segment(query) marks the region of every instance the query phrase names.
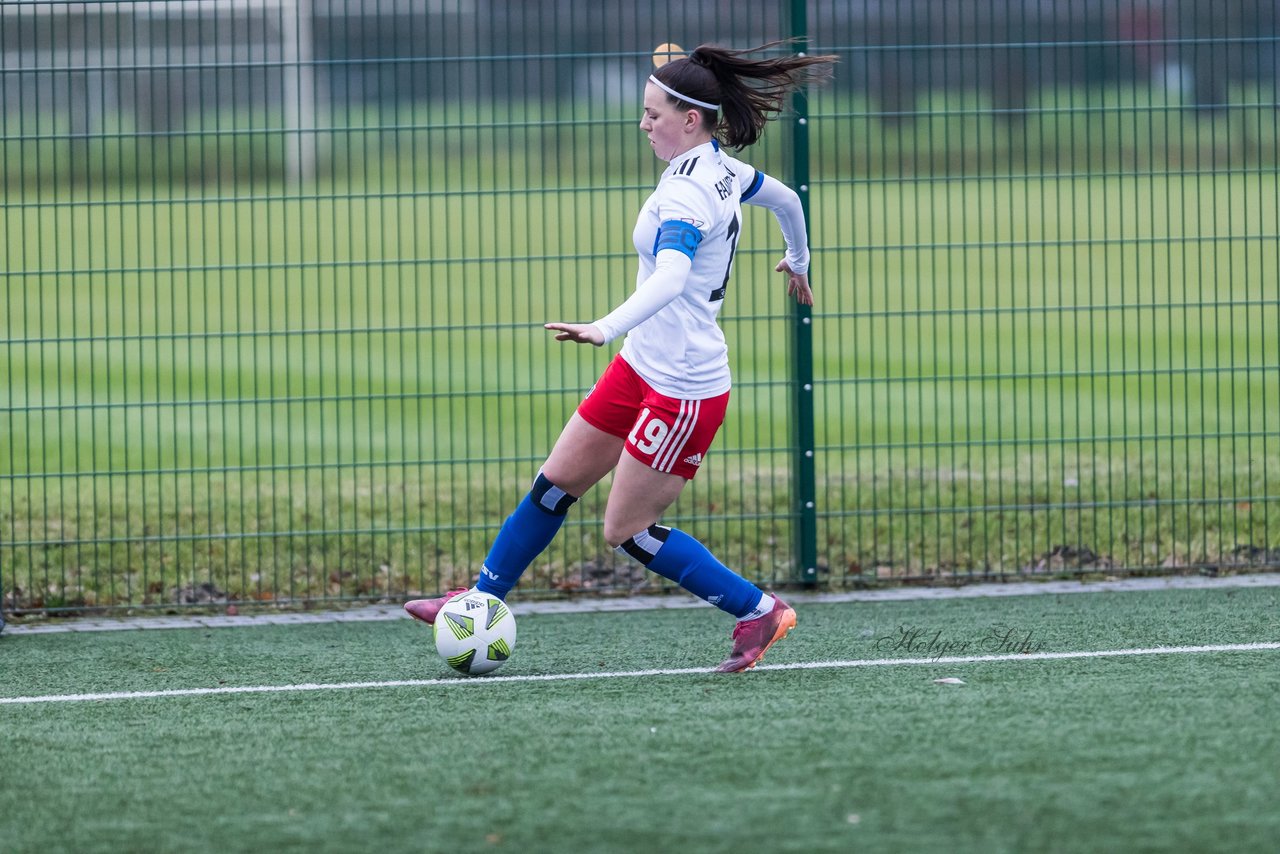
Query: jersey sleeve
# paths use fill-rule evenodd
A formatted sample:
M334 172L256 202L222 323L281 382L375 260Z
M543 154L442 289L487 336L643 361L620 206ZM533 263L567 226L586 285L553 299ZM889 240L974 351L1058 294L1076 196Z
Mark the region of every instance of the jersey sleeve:
M742 200L748 204L766 207L772 211L780 226L787 247L786 258L788 264L795 273L804 274L808 272L810 257L807 240L807 232L802 205L797 194L787 186L756 169L750 187L750 194L744 189Z
M762 186L765 177L765 173L753 167L743 164L744 170L751 169L751 178L748 182L744 174L740 199L744 203L751 203L754 196L758 193Z
M698 243L706 237L713 223L715 208L712 201L710 188L696 181L691 177L677 176L663 183L663 194L657 205L658 220L662 223L653 249L655 257L664 249L678 249L692 259ZM680 236L681 244L677 245L672 242L676 235ZM698 232L696 239L689 231L690 227Z
M690 257L680 251L667 251L659 254L654 271L624 303L605 316L595 321L594 325L600 330L606 343L616 339L655 314L679 296L682 291L692 263Z

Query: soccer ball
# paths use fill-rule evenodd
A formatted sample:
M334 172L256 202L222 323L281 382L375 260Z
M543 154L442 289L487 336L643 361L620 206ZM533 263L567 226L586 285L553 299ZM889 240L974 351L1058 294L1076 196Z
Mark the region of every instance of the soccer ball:
M464 674L477 675L491 672L503 664L513 654L516 638L516 621L510 609L500 598L474 589L448 601L440 610L433 625L434 638L437 651L450 667Z

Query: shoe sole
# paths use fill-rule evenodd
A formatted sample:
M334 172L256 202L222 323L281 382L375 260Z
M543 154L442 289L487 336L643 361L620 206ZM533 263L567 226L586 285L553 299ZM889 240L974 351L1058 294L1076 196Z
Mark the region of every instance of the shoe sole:
M761 652L754 660L738 670L729 672L742 672L754 668L764 657L767 652L774 644L783 639L794 629L797 623L796 612L791 608L787 608L772 638L766 643Z

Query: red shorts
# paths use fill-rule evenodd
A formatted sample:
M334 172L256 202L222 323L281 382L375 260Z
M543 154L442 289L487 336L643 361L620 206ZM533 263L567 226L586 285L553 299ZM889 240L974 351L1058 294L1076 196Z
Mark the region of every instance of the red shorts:
M582 418L597 429L626 440L625 448L633 457L657 470L693 479L725 416L730 392L702 400L682 400L661 394L644 381L619 354L611 363L576 411Z

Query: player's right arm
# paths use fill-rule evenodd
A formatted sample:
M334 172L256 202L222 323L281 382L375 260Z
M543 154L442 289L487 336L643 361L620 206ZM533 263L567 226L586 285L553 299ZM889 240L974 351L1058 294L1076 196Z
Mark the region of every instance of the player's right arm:
M803 209L799 196L791 188L758 170L752 181L743 192L742 201L747 204L765 207L773 213L782 231L787 248L786 255L774 269L778 272L785 272L788 277L788 294L804 305L813 305L813 293L808 282L808 270L810 259Z

